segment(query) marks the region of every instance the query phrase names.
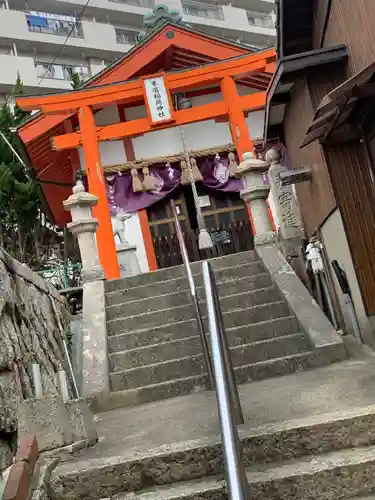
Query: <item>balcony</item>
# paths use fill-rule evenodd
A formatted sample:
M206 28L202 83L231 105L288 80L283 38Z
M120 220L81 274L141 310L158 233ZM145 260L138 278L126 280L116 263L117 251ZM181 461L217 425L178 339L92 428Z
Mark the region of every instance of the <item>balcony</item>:
M15 56L11 54L0 54L0 65L1 69L0 78L0 86L1 92L6 92L13 89L19 75L25 87L36 87L37 81L34 65L34 61L32 57L22 56Z
M68 36L75 38L83 38L83 31L81 23L77 22L76 19L69 16L62 16L44 13L31 13L26 15L26 20L28 27L28 31L59 35Z
M269 15L247 11L247 15L248 21L251 26L253 26L272 29L275 28L274 18L270 15Z
M82 32L83 36L74 37L70 36L69 38L56 35L54 32L34 31L30 31L26 19L25 12L10 10L1 10L0 21L0 31L1 37L4 41L15 42L20 50L29 51L33 45L36 54L56 54L63 42L65 44L64 53L64 57L80 58L83 50L86 58L98 58L112 61L114 57L118 57L125 51L116 41L115 29L113 25L106 23L94 22L83 20L81 22Z
M155 5L154 1L152 0L108 0L111 2L118 3L126 5L129 5L152 9Z
M214 19L222 21L224 20L224 16L222 8L217 6L202 4L191 2L182 2L183 12L185 15L191 16L209 19Z
M117 43L121 44L134 45L137 41L137 32L129 30L115 29L116 35L116 39Z
M90 69L86 66L76 66L60 64L53 64L35 61L35 65L37 76L38 78L59 80L71 81L74 74L78 74L81 80L84 81L88 80L91 76Z
M246 10L259 13L270 14L271 11L276 9L275 0L231 0L231 4L233 7L242 8Z
M11 54L0 54L0 66L2 70L0 74L0 92L11 94L19 74L27 93L42 92L47 89L71 90L71 79L68 78L69 72L69 67L64 65L53 65L55 69L47 72L50 65L49 63L34 62L33 56L15 56ZM72 67L72 70L80 75L82 79L87 79L90 75L90 71L88 67ZM40 81L43 76L43 82Z

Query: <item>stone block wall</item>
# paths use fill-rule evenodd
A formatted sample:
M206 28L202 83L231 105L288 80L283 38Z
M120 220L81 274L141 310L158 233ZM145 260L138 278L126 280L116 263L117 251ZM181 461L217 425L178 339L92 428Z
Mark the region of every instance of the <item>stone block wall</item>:
M66 369L66 364L61 333L51 299L54 300L57 315L65 331L69 316L66 302L54 287L45 282L40 276L33 272L26 266L16 261L0 248L0 471L7 467L13 459L12 444L15 439L17 430L16 409L20 401L34 396L34 391L31 367L33 362L40 364L44 395L59 393L55 372L62 366Z

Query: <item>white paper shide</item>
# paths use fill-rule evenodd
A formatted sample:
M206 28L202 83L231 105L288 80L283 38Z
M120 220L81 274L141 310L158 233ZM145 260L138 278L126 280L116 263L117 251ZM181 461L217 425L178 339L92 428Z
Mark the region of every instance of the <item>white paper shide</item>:
M152 123L156 123L171 119L172 115L169 102L168 95L163 76L160 76L144 80L145 90L150 111Z

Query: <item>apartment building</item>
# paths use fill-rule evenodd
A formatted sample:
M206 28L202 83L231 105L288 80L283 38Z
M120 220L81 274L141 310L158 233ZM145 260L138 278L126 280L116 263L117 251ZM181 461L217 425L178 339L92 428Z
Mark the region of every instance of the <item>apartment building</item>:
M71 89L71 73L78 73L83 81L89 78L132 48L136 42L136 36L142 28L144 15L151 12L156 3L161 3L180 12L184 21L194 28L228 39L257 48L274 45L276 37L274 0L206 0L202 2L193 0L123 0L90 0L86 8L87 0L0 0L0 102L10 97L18 72L27 92L35 94L55 89Z

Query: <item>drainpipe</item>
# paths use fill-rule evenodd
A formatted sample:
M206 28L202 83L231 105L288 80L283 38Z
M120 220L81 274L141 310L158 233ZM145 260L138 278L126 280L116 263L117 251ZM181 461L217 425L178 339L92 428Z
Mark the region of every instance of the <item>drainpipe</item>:
M43 389L41 373L40 365L37 363L32 363L32 375L34 386L34 394L35 398L42 398L43 396Z

